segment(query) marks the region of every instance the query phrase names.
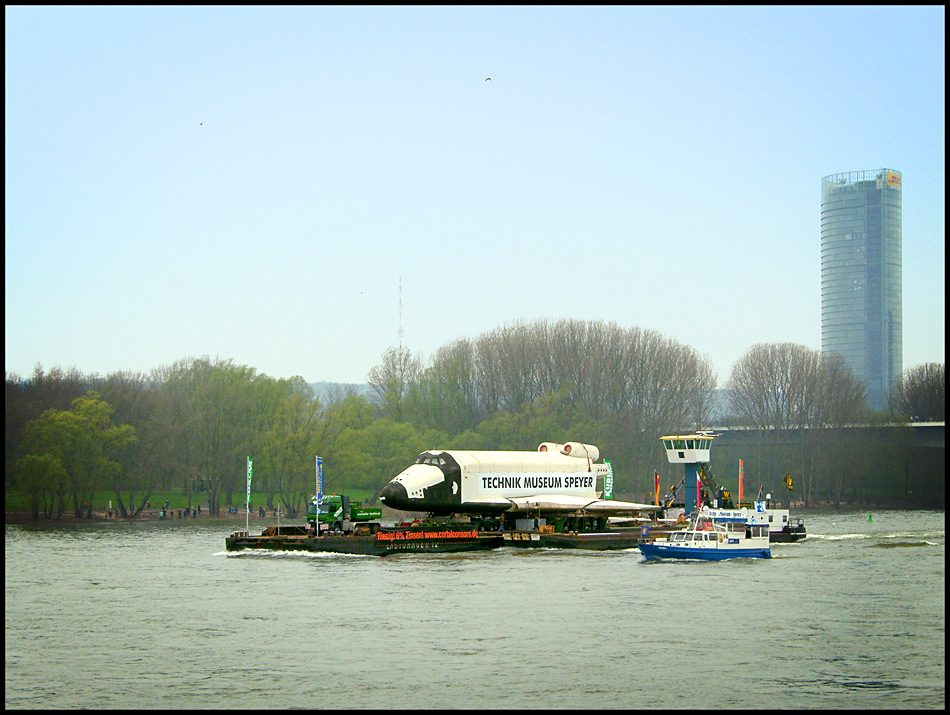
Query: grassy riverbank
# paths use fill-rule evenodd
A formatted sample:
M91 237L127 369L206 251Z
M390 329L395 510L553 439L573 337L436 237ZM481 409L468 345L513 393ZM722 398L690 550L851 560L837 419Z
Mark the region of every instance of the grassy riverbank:
M244 504L223 504L218 515L213 516L209 513L206 494L186 494L175 492L153 492L147 499L148 504L135 520L160 520L163 505L168 502L167 520L184 520L185 509L189 511L188 520L213 520L245 522L246 516ZM117 511L117 500L114 493L105 492L97 495L93 501L91 517L76 517L73 508L68 508L60 519L44 517L41 508L38 522L75 523L110 519L109 512L110 500L112 507L112 520L122 520ZM17 492L5 492L5 523L34 523L29 498ZM263 523L276 520L275 510L267 506L268 494L252 492L249 521ZM373 491L364 489L356 489L345 492L352 499L365 500L373 497ZM134 495L135 503L140 504L146 497L145 492ZM302 522L306 517L305 510L300 508L296 518ZM265 506L266 516L260 517L257 510L261 506ZM282 507L281 519L289 518ZM127 500L129 495L123 493L123 498ZM242 494L234 496L240 499ZM200 512L195 512L200 506Z

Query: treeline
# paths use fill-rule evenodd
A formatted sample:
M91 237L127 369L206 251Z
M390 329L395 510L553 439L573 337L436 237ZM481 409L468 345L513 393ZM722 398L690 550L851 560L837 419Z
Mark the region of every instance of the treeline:
M426 365L407 348L389 348L369 374L370 398L345 388L318 399L302 378L275 379L228 360L190 359L143 374L84 375L76 370L36 370L29 379L6 375L6 489L30 495L35 515L87 514L96 492L113 494L121 516L136 517L151 492L177 490L209 505L212 514L245 501L246 457L254 459L254 491L266 493L267 507L299 511L314 491L314 455L322 455L328 490L363 488L377 491L420 452L433 447L480 449L533 449L539 442L576 440L597 444L614 465L616 492L645 495L655 470L672 475L658 441L660 435L709 427L716 380L710 361L692 348L653 331L596 322L564 321L508 324L472 340L458 340L440 348ZM797 468L809 495L816 495L827 477L816 455L834 454L835 444L816 435L869 418L863 388L840 361L826 359L800 345L756 345L734 366L729 383L736 423L751 426L822 426L825 430L802 430ZM901 398L914 400L915 390L905 389ZM903 414L918 414L916 403Z
M839 356L824 356L801 345L785 343L755 345L732 368L729 386L734 425L757 430L756 460L752 461L751 483L779 484L783 475L792 475L798 498L808 506L819 502L841 504L848 497L856 501L867 500L871 494L887 502L908 502L914 500L906 485L911 483L909 471L917 442L909 421L943 421L945 417L945 366L930 363L907 370L891 393L889 411L875 412L867 407L865 385L857 379ZM863 431L875 437L855 439L854 427L860 425L871 427L889 425L889 430ZM926 460L927 469L940 462Z
M322 455L331 488L362 487L376 489L397 460L418 451L416 443L402 444L401 439L421 438L407 425L395 425L377 418L377 411L365 397L342 393L326 403L316 398L301 377L276 379L257 373L254 368L204 357L153 370L149 375L118 373L103 377L38 368L29 380L6 377L6 487L30 496L34 515L61 516L67 509L79 516L87 515L93 493L104 490L114 495L120 517L137 517L154 491L179 491L209 505L210 514L219 514L223 507L244 505L246 490L246 457L253 459L253 491L266 493L268 509L279 503L285 511L300 510L315 487L314 455ZM387 439L396 456L374 450ZM121 439L111 431L122 427Z
M470 449L533 449L542 441L578 440L596 444L615 466L618 489L634 489L635 475L652 474L658 456L658 437L666 431L708 425L717 380L710 361L695 350L657 332L597 322L566 320L555 322L516 323L496 329L474 340L458 340L437 350L427 367L406 349L390 348L368 376L382 417L444 432L447 444Z

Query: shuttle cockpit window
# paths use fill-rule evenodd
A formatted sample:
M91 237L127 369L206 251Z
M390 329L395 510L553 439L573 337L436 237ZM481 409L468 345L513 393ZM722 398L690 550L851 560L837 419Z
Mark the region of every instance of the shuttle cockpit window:
M415 461L416 464L427 464L439 467L443 466L445 463L445 458L441 455L432 454L427 452L419 455Z

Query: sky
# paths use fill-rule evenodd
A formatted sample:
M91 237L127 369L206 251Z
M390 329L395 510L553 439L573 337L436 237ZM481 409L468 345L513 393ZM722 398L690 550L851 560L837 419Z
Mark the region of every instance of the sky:
M518 322L588 320L658 331L708 356L723 387L735 362L757 343L793 342L820 350L820 209L822 176L891 167L903 173L903 367L945 361L945 7L31 7L5 7L5 369L28 378L37 364L97 374L144 372L190 358L230 359L272 377L362 384L388 348L403 345L427 365L438 348Z

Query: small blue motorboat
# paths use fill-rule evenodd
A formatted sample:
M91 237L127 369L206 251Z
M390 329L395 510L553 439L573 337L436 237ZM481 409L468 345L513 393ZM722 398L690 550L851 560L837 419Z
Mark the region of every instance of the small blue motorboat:
M649 528L645 527L638 547L647 560L669 559L721 560L735 558L771 558L768 525L749 524L747 509L710 509L705 505L694 517L686 529L665 534L654 539L649 537Z

